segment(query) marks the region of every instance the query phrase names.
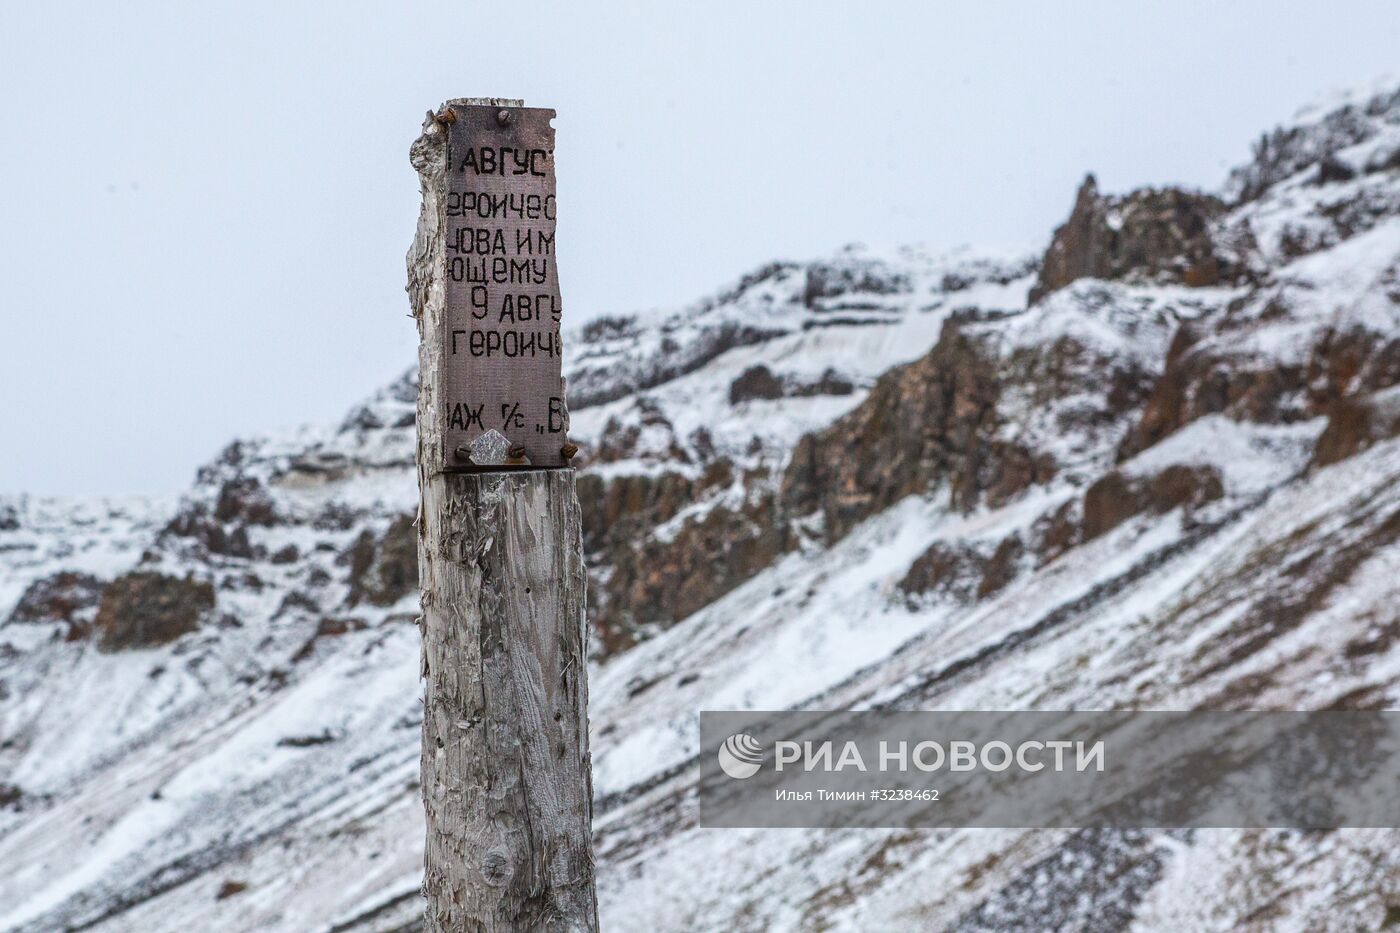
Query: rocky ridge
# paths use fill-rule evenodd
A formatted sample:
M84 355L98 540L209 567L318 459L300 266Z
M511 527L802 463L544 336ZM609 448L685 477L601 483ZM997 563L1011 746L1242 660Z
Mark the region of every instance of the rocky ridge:
M1130 922L1196 928L1374 926L1400 913L1393 832L1154 832L703 833L693 826L694 711L703 708L1316 708L1396 704L1400 509L1400 91L1352 99L1267 135L1219 194L1157 189L1103 196L1090 178L1041 258L850 249L823 263L774 263L692 309L596 321L566 342L596 634L593 715L600 895L609 929L674 929L1120 927ZM413 929L421 839L416 787L418 722L412 380L411 373L355 408L341 425L231 443L179 502L0 501L0 929Z

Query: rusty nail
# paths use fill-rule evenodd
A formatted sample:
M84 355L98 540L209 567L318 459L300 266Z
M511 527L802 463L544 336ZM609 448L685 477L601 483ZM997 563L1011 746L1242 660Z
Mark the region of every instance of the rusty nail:
M451 124L455 123L457 120L457 115L454 109L450 107L446 107L443 112L443 118L444 122Z
M459 445L454 452L455 456L459 461L471 462L472 456L472 452L470 447L466 445Z
M507 455L510 459L518 459L523 458L526 454L526 449L524 445L516 444L508 448Z
M497 119L498 124L504 126L510 122L511 118L511 113L507 110L503 109L499 111L498 110Z
M562 445L560 453L563 459L567 461L572 459L578 453L579 449L577 444L571 442L567 442Z

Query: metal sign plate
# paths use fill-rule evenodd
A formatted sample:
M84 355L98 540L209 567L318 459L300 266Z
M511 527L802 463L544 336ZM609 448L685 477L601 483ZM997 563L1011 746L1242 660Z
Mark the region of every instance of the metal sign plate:
M441 405L444 469L459 470L567 466L562 450L568 426L562 374L561 305L555 254L556 212L553 109L454 105L455 121L448 124L448 177L445 268L446 300L443 355L446 379Z

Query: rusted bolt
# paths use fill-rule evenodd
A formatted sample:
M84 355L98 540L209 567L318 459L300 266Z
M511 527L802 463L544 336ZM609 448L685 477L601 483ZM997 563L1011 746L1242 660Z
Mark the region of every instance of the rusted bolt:
M579 452L579 448L577 444L571 442L567 442L562 445L560 452L562 457L565 461L569 461Z
M525 457L526 453L526 449L524 445L520 444L514 444L507 449L507 457L513 460L517 460Z
M447 107L436 113L429 111L429 118L439 124L454 124L457 120L457 115L454 109Z
M472 458L472 452L470 447L466 445L461 445L455 448L454 453L456 459L463 462L471 462Z
M509 110L501 109L496 116L498 124L504 126L510 122L511 118L511 114Z

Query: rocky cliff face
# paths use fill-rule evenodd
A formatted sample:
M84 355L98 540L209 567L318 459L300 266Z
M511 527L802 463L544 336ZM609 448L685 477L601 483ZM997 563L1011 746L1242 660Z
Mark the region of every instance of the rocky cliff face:
M608 929L933 928L1375 928L1400 914L1396 833L962 831L703 833L694 828L695 712L703 708L1316 708L1396 705L1400 642L1400 92L1352 98L1267 135L1221 193L1151 190L1103 195L1089 179L1045 251L1024 257L851 249L820 263L773 263L691 309L596 321L572 337L568 367L590 574L597 841L603 920ZM405 930L415 928L422 831L417 801L418 733L412 373L355 407L340 425L232 442L179 501L0 501L0 930Z
M1192 287L1214 285L1239 279L1241 272L1211 234L1211 224L1225 212L1224 203L1217 197L1174 189L1136 191L1120 198L1099 195L1095 178L1090 174L1081 185L1068 221L1057 229L1042 261L1037 281L1028 298L1032 304L1054 291L1082 278L1114 280L1132 278L1141 281L1179 282Z

